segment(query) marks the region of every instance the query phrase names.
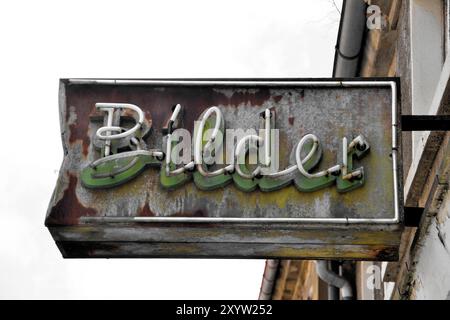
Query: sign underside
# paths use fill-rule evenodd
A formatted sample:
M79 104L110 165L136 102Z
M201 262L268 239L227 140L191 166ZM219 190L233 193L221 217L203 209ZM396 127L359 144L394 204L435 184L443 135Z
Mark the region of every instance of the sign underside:
M46 224L65 257L219 257L396 260L401 230L401 189L398 185L399 162L396 157L400 146L396 127L397 111L396 82L387 80L379 81L372 80L339 82L330 80L239 80L235 81L191 80L62 80L60 88L61 129L65 155L56 188L47 213ZM102 157L103 150L95 140L96 132L105 125L104 114L94 107L99 103L128 103L138 106L144 113L146 126L142 141L146 149L165 150L164 130L176 104L184 106L177 125L194 134L194 124L208 108L216 106L223 116L225 129L259 129L261 121L259 115L268 109L276 115L273 125L279 132L279 171L295 164L295 149L302 136L313 133L320 141L322 157L312 172L327 169L343 161L343 137L350 141L360 135L366 137L371 150L362 157L349 156L349 169L363 168L364 179L344 181L341 176L327 176L331 182L316 189L307 188L314 180L305 180L298 171L279 188L269 189L260 176L242 182L235 172L222 186L206 189L198 173L185 171L183 183L170 185L164 174L164 159L155 159L150 165L142 168L128 181L106 188L95 188L96 179L80 179L92 162ZM128 121L133 126L131 114L121 125ZM307 183L304 189L298 181ZM92 181L94 188L86 184Z

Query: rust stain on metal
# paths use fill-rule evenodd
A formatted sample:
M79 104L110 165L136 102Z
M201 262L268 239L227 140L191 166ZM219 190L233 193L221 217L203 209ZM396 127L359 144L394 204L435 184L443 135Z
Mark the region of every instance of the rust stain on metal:
M69 143L73 144L78 141L82 142L83 155L86 156L88 155L88 151L91 140L87 133L90 123L90 118L95 112L94 104L86 105L82 108L77 108L72 106L68 103L69 109L66 115L66 123L68 123L69 129ZM74 117L73 121L69 122L70 117Z
M260 88L262 89L244 90L238 91L234 93L230 99L228 99L228 105L238 105L244 103L253 106L260 106L271 97L270 90L266 88ZM225 105L224 101L221 103Z
M179 212L172 215L170 216L175 217L206 217L208 216L206 212L204 211L205 210L199 209L192 212Z
M68 186L64 191L62 198L54 205L49 215L46 220L46 226L63 225L74 225L78 223L78 221L81 216L95 216L97 212L94 208L88 208L84 206L80 203L76 194L77 181L78 181L77 177L72 174L69 174L69 182Z
M273 97L275 103L279 103L283 97L283 95L277 95Z
M138 216L143 217L150 217L155 216L155 213L151 211L149 205L147 201L144 206L141 209L138 215Z
M289 125L291 125L291 127L294 123L295 117L291 116L288 118Z
M142 108L145 114L152 119L155 126L154 130L160 130L171 109L175 103L182 103L186 110L183 121L185 123L188 130L192 131L194 122L205 109L214 105L220 105L234 107L243 104L250 106L260 106L271 98L271 94L269 88L251 89L243 89L235 91L228 95L218 90L214 90L208 87L195 89L196 94L193 94L192 88L187 87L175 88L171 87L163 88L150 88L141 86L133 87L132 95L129 87L120 87L85 85L81 86L73 85L70 89L67 99L67 106L74 106L76 111L77 121L70 126L70 142L72 143L77 140L83 140L83 149L87 153L90 141L87 131L89 126L89 116L95 112L94 107L96 102L126 102L135 104ZM69 121L69 112L66 116L66 121Z

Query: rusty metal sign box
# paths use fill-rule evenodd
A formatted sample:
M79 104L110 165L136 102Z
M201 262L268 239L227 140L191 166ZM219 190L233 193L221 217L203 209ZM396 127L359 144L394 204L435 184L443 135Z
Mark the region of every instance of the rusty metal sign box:
M145 79L134 80L88 79L64 79L60 81L59 108L64 158L55 190L50 202L45 222L63 256L69 258L93 257L108 258L120 257L283 258L397 260L402 226L402 201L400 148L401 144L398 126L399 100L396 79L371 79L351 80L337 79L191 80ZM310 192L301 192L292 182L268 193L257 187L251 191L243 191L232 182L214 190L201 190L191 179L176 189L165 189L160 182L162 167L150 166L125 183L110 188L98 189L85 187L80 178L83 169L100 157L95 144L95 132L104 125L103 117L95 107L99 103L130 103L142 109L149 132L143 139L147 148L163 150L163 131L177 103L185 108L178 125L192 132L196 121L206 109L216 105L222 112L226 128L259 128L258 115L269 109L276 113L275 126L279 130L280 152L280 170L292 164L292 151L303 136L312 132L320 141L323 154L318 170L333 166L341 158L344 136L350 140L362 134L370 145L370 152L353 165L364 169L364 182L359 188L341 193L335 184Z

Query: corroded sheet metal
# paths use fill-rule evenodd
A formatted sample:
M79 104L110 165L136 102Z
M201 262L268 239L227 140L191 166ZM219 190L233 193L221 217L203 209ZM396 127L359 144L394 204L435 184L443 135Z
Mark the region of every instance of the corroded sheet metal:
M65 256L128 256L132 257L153 256L214 256L214 242L218 247L222 243L226 249L217 252L216 256L270 257L296 257L339 258L347 246L353 246L348 255L354 258L373 259L395 259L401 225L401 211L395 206L401 194L394 193L393 137L398 138L393 123L392 92L389 86L348 87L319 85L314 86L292 85L258 85L258 81L238 84L231 82L211 83L200 85L186 81L180 83L92 81L61 80L60 93L61 129L65 155L57 185L47 213L46 223ZM159 182L159 168L148 168L132 181L114 188L103 190L90 190L83 187L79 179L80 171L100 155L93 142L94 133L103 123L94 107L97 102L119 102L136 104L145 112L146 120L152 127L144 142L149 148L163 149L162 129L170 116L172 107L179 102L185 109L180 125L192 132L194 123L206 108L217 105L224 113L226 128L259 128L258 114L268 108L276 111L276 128L280 130L280 169L294 162L291 152L301 137L308 133L314 133L323 145L323 158L320 167L327 168L341 160L343 136L351 139L362 133L371 145L370 154L355 165L364 167L366 178L364 187L340 195L334 186L311 193L301 193L293 185L274 192L255 191L250 193L241 192L232 184L216 191L199 191L191 181L181 188L169 191L162 188ZM197 225L193 222L171 224L169 220L158 223L147 223L154 217L231 218L282 218L391 219L394 223L378 224L365 223L349 226L338 226L318 223L260 224L255 220L228 225L221 222ZM260 243L253 253L251 244L245 248L244 243L258 242L258 239L266 239L267 247ZM129 242L130 252L124 251L127 246L116 244L121 241ZM173 245L151 246L159 242L169 242ZM333 246L345 245L341 250L329 249ZM213 243L194 248L196 243ZM139 241L147 244L139 250ZM301 235L299 230L311 230ZM376 234L378 238L374 240L371 236ZM358 246L363 246L359 255ZM310 255L306 253L310 244ZM182 244L193 242L187 247ZM328 237L323 234L332 231Z

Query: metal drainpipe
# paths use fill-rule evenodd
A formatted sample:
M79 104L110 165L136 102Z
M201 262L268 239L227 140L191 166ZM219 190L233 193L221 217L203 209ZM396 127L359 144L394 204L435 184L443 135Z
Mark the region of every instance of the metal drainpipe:
M279 264L279 260L266 260L266 264L263 277L259 296L259 300L271 300L273 291Z
M345 78L358 76L357 75L365 32L367 18L366 16L367 4L362 0L344 0L343 3L341 13L341 17L334 60L333 77L343 77Z
M334 60L333 77L342 78L349 78L357 76L360 62L360 58L362 51L367 19L366 15L367 5L364 0L344 0L342 6L340 24L338 34ZM339 300L339 291L335 289L340 288L343 300L354 299L350 282L338 274L338 267L335 262L330 261L330 269L327 261L316 261L316 269L318 274L321 279L329 284L328 295L330 300Z
M366 11L367 5L364 0L344 0L342 6L340 23L334 60L333 77L344 78L355 77L357 74L365 31L366 23ZM326 282L342 290L342 295L344 299L352 299L353 297L350 284L347 280L327 268L327 261L317 261L317 272L320 278ZM279 260L267 260L261 287L259 298L261 300L266 300L271 299L277 271L278 270ZM333 291L333 287L329 287L329 292L334 293L328 296L337 296ZM326 281L327 279L334 282Z
M322 280L331 285L340 289L343 300L353 300L353 294L351 285L349 281L343 277L329 270L327 261L316 261L316 271L318 275Z
M337 287L330 284L328 284L328 291L327 289L328 296L328 300L340 300L340 288ZM328 270L336 274L339 274L340 265L339 262L335 261L328 261L327 264Z

